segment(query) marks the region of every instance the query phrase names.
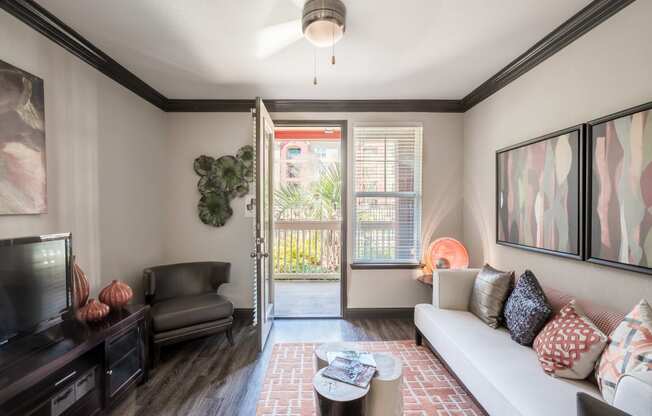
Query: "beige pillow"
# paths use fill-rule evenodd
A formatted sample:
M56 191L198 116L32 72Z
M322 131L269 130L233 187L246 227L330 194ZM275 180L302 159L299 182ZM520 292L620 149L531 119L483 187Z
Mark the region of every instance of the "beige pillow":
M497 328L501 324L504 304L513 286L514 276L514 271L508 272L496 270L486 263L478 274L475 280L469 305L469 311L475 315L485 323L493 328Z
M553 376L574 379L584 379L592 373L595 365L607 343L608 339L586 315L573 299L569 304L564 307L543 329L535 339L533 347L545 372Z
M605 349L596 367L596 376L602 395L606 402L612 404L615 394L616 386L621 376L626 373L652 371L652 308L645 300L641 300L614 331L610 336L609 344Z

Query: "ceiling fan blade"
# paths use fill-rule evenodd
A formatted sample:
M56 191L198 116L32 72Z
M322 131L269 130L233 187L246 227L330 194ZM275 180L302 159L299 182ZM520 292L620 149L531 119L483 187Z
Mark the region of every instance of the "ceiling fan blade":
M300 18L287 22L265 27L256 34L256 58L263 59L269 57L289 46L303 37Z

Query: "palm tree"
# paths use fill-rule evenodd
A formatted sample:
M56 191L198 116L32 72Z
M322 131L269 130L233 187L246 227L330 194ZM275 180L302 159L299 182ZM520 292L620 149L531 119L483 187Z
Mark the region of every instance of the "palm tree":
M338 220L341 215L340 211L341 205L341 192L342 188L339 164L334 163L321 169L319 180L312 186L313 199L318 202L320 219L325 220Z
M281 184L279 188L274 192L274 207L277 220L288 216L295 217L294 213L299 212L300 219L311 220L339 220L341 204L341 174L338 162L321 168L318 181L310 185L308 190L304 189L301 185L294 183Z
M306 189L300 185L294 183L282 184L274 193L274 208L275 219L325 221L338 221L341 217L341 192L342 188L340 167L338 163L334 163L327 166L323 166L320 171L319 179ZM339 232L324 231L320 233L313 233L307 246L319 247L320 255L310 259L310 263L320 257L321 260L320 268L328 272L335 271L339 265L340 240ZM290 247L291 256L296 257L295 261L301 258L307 260L308 254L303 252L298 247ZM282 246L281 251L285 249L290 243L286 237L285 241L279 242ZM320 253L323 246L324 253Z
M309 194L304 191L301 186L295 183L289 183L287 184L282 184L274 193L274 210L275 220L286 219L295 219L297 212L303 215L312 211L312 201Z

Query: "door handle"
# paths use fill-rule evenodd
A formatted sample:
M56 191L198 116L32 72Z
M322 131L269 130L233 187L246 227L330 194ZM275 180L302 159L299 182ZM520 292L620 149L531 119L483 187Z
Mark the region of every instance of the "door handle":
M260 260L261 258L265 258L269 257L269 255L268 253L252 252L251 251L250 256L251 258L255 258L256 260Z

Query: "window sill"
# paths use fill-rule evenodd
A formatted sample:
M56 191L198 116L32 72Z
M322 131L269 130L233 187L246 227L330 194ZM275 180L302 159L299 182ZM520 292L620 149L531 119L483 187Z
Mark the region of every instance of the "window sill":
M422 265L418 263L351 263L350 265L351 269L356 270L380 270L403 269L418 269L422 267Z

